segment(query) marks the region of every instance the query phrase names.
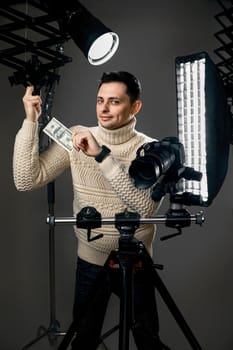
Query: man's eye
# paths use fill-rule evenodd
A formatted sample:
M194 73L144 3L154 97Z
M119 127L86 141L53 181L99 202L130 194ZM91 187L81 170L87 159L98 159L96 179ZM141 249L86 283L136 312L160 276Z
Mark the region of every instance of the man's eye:
M118 104L119 104L119 100L112 100L111 103L115 105Z

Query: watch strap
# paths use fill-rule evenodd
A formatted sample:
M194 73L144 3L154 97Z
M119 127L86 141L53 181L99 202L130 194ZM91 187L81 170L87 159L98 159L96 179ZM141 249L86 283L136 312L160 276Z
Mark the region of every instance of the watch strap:
M106 155L110 153L111 151L107 146L103 145L102 144L102 149L100 153L95 157L95 160L99 163L101 163L106 156Z

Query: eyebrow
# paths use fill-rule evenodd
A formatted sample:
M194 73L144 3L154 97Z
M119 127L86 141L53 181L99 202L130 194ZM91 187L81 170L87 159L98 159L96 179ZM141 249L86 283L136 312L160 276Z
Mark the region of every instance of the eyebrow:
M115 100L115 99L119 100L122 98L118 97L109 97L106 99L111 100ZM105 98L101 96L97 96L97 99L103 99Z

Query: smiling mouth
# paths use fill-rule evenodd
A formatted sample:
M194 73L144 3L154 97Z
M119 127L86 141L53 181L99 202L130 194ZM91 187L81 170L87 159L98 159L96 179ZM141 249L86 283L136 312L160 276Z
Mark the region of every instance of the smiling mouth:
M103 120L103 121L112 119L112 116L101 116L100 119Z

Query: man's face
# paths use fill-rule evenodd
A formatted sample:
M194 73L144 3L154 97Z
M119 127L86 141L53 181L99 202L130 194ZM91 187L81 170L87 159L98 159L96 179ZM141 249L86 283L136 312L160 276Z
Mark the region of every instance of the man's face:
M108 83L103 83L100 88L97 95L96 111L98 122L99 120L100 125L107 129L111 130L120 128L125 125L129 123L132 119L134 115L135 109L135 103L133 104L131 103L130 98L126 93L126 84L119 82L110 82Z

